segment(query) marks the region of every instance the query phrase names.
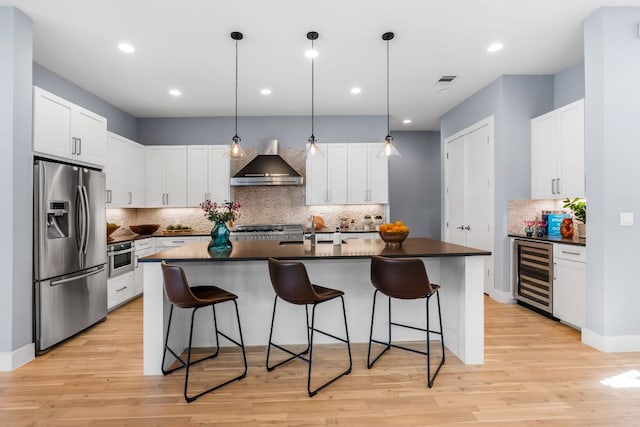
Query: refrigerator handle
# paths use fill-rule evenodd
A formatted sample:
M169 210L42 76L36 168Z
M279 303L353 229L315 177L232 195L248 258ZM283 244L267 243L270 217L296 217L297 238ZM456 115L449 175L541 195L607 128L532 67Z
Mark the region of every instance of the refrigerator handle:
M54 286L74 281L80 279L95 275L101 273L105 268L104 266L100 266L98 269L79 275L67 278L54 281L51 281L51 285Z
M82 189L84 201L85 226L84 243L84 247L83 252L86 256L88 245L89 236L89 232L91 225L91 210L90 210L88 194L86 188L86 186L82 186Z
M85 217L83 212L84 208L83 195L81 190L81 186L77 185L76 188L76 195L75 199L76 213L75 217L76 221L75 228L75 236L79 259L82 260L83 245L84 239L84 221Z

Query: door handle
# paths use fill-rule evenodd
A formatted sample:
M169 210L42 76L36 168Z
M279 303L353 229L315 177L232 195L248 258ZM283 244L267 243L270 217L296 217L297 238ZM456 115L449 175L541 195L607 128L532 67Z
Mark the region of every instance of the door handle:
M104 266L100 266L96 270L80 275L55 281L52 281L51 284L53 286L62 284L95 275L104 271Z
M470 230L471 229L470 226L466 225L468 226L464 227L465 230Z
M128 192L128 204L131 205L132 203L132 192Z
M555 194L555 179L552 179L551 182L551 193L554 194Z
M77 138L78 144L78 149L76 154L79 155L81 155L81 142L82 142L81 138Z
M556 181L556 186L557 194L561 194L560 179L561 178L557 178Z
M464 226L461 225L461 226L456 227L456 229L464 230Z
M106 203L112 203L112 190L106 190Z

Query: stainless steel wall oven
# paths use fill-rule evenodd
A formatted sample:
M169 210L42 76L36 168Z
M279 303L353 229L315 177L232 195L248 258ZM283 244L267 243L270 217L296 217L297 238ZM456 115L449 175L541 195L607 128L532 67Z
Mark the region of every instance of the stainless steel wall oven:
M549 243L534 242L526 240L514 239L514 275L513 296L519 301L536 308L552 316L553 308L553 245Z
M128 241L128 242L108 244L107 248L108 264L109 267L107 276L112 277L129 272L134 270L134 248L132 242Z

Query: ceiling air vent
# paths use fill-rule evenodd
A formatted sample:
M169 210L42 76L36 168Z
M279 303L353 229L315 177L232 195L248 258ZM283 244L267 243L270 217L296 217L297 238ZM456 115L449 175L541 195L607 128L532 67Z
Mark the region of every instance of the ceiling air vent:
M447 75L443 75L438 81L438 83L450 83L458 76Z

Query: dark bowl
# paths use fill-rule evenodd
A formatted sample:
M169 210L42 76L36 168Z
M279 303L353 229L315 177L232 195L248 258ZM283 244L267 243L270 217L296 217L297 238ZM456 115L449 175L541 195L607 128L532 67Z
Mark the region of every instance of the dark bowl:
M383 232L379 231L379 234L382 240L389 244L396 244L401 245L404 240L409 236L409 232Z
M139 225L133 225L129 226L130 230L135 233L137 234L144 235L148 235L152 234L159 229L160 225L161 224L143 224Z

